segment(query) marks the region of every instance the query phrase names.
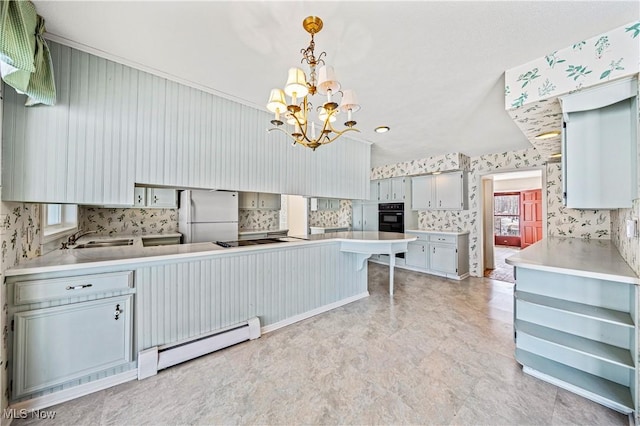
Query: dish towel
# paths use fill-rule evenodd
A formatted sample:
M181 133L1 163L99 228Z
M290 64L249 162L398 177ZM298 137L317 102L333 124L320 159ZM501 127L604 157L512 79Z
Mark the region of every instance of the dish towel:
M54 105L56 100L56 90L50 53L43 35L45 31L45 20L36 13L35 6L29 1L12 1L3 1L0 7L0 74L6 83L16 89L16 91L27 95L26 107L39 104Z

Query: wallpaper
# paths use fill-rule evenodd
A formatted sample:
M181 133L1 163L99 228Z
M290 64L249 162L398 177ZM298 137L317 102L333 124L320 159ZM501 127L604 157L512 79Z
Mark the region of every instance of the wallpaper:
M308 226L313 227L352 227L352 206L350 200L340 200L340 209L332 211L309 211L308 220Z
M280 229L280 210L245 209L239 209L239 223L238 225L239 231L252 230L276 230Z
M619 209L611 212L611 239L625 260L638 276L640 276L640 239L637 232L635 238L626 238L626 219L632 219L638 221L640 214L640 199L635 199L631 209Z
M480 234L482 227L480 221L481 201L480 197L481 177L492 172L537 167L544 167L546 160L533 148L525 150L486 155L471 158L469 178L469 210L457 211L420 211L418 215L419 229L426 229L461 231L470 231L470 272L472 276L482 276L480 261L481 257ZM608 211L587 211L568 209L563 207L557 191L561 186L560 164L554 163L547 166L547 197L548 236L568 236L581 238L610 239L610 219ZM384 166L373 170L372 175L390 177L384 175L397 172L400 167ZM417 160L424 164L432 164L433 159Z
M505 76L505 109L517 108L530 103L568 93L615 79L636 74L640 71L640 21L636 21L586 40L578 41L570 47L550 52L544 57L506 71Z
M555 237L575 237L587 239L611 239L611 226L609 210L577 210L564 207L562 201L562 176L560 163L549 163L547 167L547 224L548 226L547 235Z
M545 140L537 140L532 137L544 132L561 129L562 124L561 105L556 97L622 77L636 75L640 70L640 22L635 22L583 41L580 41L570 47L550 53L544 57L505 72L505 107L515 122L542 156L547 159L551 154L560 153L560 136Z
M15 203L3 202L0 209L1 265L2 275L5 270L16 265L22 260L30 259L40 255L40 204ZM1 387L2 391L2 407L8 407L8 378L6 372L7 364L4 362L7 358L8 320L7 289L2 276L1 300L3 300L1 325L2 333L2 347L0 351L0 366L3 370Z
M103 208L80 206L79 211L79 229L83 231L96 231L96 236L110 236L119 234L138 235L172 233L178 232L178 209L149 209L127 208Z
M449 154L437 156L377 167L372 169L370 180L411 175L417 175L429 173L436 171L463 170L468 171L470 168L470 158L464 154L458 153Z

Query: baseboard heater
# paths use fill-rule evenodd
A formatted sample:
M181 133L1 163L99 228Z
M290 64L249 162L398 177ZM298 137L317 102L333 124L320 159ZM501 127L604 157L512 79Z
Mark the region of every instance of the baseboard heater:
M247 340L253 340L260 337L261 331L259 318L255 317L246 321L198 338L163 346L146 349L138 353L138 380L156 375L158 371L186 361Z

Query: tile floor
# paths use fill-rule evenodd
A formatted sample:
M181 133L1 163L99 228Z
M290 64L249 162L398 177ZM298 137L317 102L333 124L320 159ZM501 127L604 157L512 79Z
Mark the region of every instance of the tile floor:
M512 329L512 285L484 278L471 278L458 282L404 270L396 271L396 294L390 299L387 286L388 269L383 265L369 264L370 297L268 334L253 342L246 342L163 371L147 380L130 382L50 408L56 411L56 420L15 420L14 426L42 422L46 424L267 424L500 424L509 425L571 424L590 425L629 424L626 416L524 374L513 357L514 347Z
M516 283L513 274L513 266L506 264L505 260L506 258L519 252L519 248L507 246L494 246L494 263L495 269L486 269L484 276L492 279L510 283Z

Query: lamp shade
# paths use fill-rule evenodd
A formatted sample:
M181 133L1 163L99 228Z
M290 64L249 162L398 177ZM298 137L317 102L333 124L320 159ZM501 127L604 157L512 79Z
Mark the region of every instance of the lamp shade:
M318 118L323 122L325 122L327 118L328 114L327 110L323 107L320 107L318 114ZM338 111L334 109L334 113L330 116L329 121L331 123L335 122L337 118Z
M296 97L305 97L308 93L308 89L305 75L303 71L299 68L290 68L288 74L288 79L284 89L284 92L289 96L293 97L295 92Z
M273 113L286 111L286 101L284 92L280 89L272 89L270 95L269 100L266 107L269 111Z
M318 80L317 91L321 94L326 94L330 90L334 93L338 92L341 86L336 77L334 69L332 66L324 66L319 69L318 74Z
M358 103L356 95L354 90L344 90L343 92L342 101L340 105L340 109L344 112L350 111L355 112L360 109L360 105Z

